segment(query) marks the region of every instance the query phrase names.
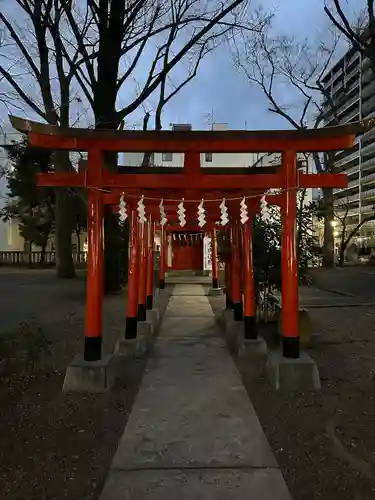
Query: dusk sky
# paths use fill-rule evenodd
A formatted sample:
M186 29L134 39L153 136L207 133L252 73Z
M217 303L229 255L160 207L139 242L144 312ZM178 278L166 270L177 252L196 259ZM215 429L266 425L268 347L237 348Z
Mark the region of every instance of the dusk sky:
M173 99L165 110L164 119L164 125L167 129L170 122L187 123L192 123L195 129L206 129L208 125L207 115L213 111L214 121L228 123L230 129L246 128L251 129L288 128L288 125L283 118L267 111L268 103L261 91L253 85L249 85L244 76L236 72L232 63L230 51L223 46L213 54L207 57L195 80ZM273 23L275 33L283 35L294 35L302 41L306 36L313 41L326 36L330 23L323 10L324 0L265 0L261 2L265 9L274 8L275 16ZM343 4L347 3L346 12L351 13L358 4L358 0L345 0ZM254 6L258 2L253 1Z
M267 111L268 104L266 99L257 87L248 83L242 74L238 73L234 68L229 48L224 43L216 51L205 58L194 81L190 83L168 103L163 116L163 128L169 128L169 123L191 123L195 129L208 129L208 115L213 112L213 122L225 122L232 129L286 128L288 125L285 120ZM251 5L255 8L261 4L264 10L273 9L275 16L273 22L273 34L294 36L302 42L306 36L312 43L327 36L330 23L323 10L325 0L252 0ZM127 125L140 126L145 111L141 108L126 119ZM120 101L129 102L128 93L135 94L135 84L130 80L125 84L120 96ZM27 108L23 106L13 111L18 114L23 114L32 119L41 120ZM343 0L346 12L352 13L358 5L358 0ZM7 110L4 106L0 106L0 123L8 127ZM146 69L139 65L137 73L143 78L147 73L151 60L145 55ZM179 73L187 71L181 63L172 74L172 81L177 83ZM82 119L80 126L92 125L91 113L86 116L86 124ZM147 110L153 108L153 98L146 103ZM7 2L6 6L13 13L14 4ZM20 13L14 10L15 16Z

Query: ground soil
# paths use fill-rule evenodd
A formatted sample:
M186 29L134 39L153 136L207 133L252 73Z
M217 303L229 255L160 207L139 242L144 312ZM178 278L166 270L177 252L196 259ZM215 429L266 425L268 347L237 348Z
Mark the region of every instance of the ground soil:
M61 500L66 499L93 500L98 498L119 439L125 426L143 374L146 360L133 360L122 364L118 379L112 390L105 394L67 394L61 392L66 367L76 353L82 353L84 325L84 280L57 283L52 272L28 271L13 273L2 271L0 275L0 291L3 299L0 313L4 319L0 333L0 357L11 359L0 379L0 499L5 500ZM104 306L104 352L111 352L124 327L125 301L123 294L106 298ZM166 307L167 297L160 304L162 310ZM17 303L12 295L13 287L18 296ZM5 343L4 338L14 339Z
M323 390L315 393L311 392L286 394L274 391L267 382L264 371L264 362L255 362L245 358L235 359L247 390L268 439L274 451L294 500L371 500L375 499L375 344L374 328L375 322L375 307L335 307L331 308L313 308L310 312L314 327L314 336L309 354L318 362ZM279 342L274 327L269 326L261 331L272 348ZM211 304L218 318L223 304L221 299L211 298Z

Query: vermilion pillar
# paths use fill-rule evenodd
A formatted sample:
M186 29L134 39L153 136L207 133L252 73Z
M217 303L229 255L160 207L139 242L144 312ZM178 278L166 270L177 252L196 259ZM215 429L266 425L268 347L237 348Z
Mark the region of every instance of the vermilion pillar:
M217 239L216 230L215 227L212 231L211 236L211 244L212 256L211 254L212 262L212 288L217 289L219 286L219 267L218 263L217 246Z
M102 329L102 308L103 286L103 208L102 191L88 189L88 252L87 271L86 294L86 315L85 332L84 359L87 361L96 361L101 359Z
M136 338L137 334L138 308L138 281L139 247L138 242L139 238L138 227L138 220L136 211L132 210L129 222L130 226L130 234L129 243L130 247L128 269L128 292L126 316L126 322L125 337L129 339Z
M85 328L84 359L87 361L96 361L101 359L102 329L102 308L103 286L103 215L104 211L103 200L103 195L101 191L97 189L88 189L88 219L87 223L88 239L88 252L87 271L86 294L86 317ZM91 180L94 185L100 183L102 168L102 153L99 151L89 151L89 174L96 178Z
M235 321L242 321L243 319L242 291L241 284L241 271L240 246L239 228L238 223L235 223L231 230L231 252L232 256L231 263L231 292L233 304L234 318Z
M159 272L159 289L165 289L165 279L166 257L166 237L164 228L162 225L161 229L160 240L160 251Z
M229 255L225 263L225 282L226 302L226 308L229 309L233 309L233 304L231 290L231 278L230 261L231 257Z
M147 272L148 250L148 222L144 223L139 223L139 265L138 302L138 321L146 321L146 308L147 286Z
M227 228L224 235L225 239L226 252L225 269L225 274L226 308L228 309L233 309L232 293L231 278L231 251L230 234L230 230Z
M252 236L252 220L250 219L243 225L243 276L244 298L244 335L246 339L253 339L257 338L256 306L253 261Z
M151 310L153 307L153 302L154 280L154 224L150 217L149 226L148 251L147 276L147 296L146 303L147 309Z
M299 358L299 306L298 283L298 264L296 250L296 234L297 182L296 152L287 150L283 155L283 163L282 167L285 178L285 184L286 188L283 194L282 219L283 224L282 241L282 331L283 335L282 339L283 355L288 358Z

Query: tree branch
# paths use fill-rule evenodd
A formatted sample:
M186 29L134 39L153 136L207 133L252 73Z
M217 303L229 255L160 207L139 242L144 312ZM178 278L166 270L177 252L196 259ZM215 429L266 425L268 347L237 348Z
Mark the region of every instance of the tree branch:
M139 96L135 99L133 103L118 112L118 116L120 120L122 119L136 109L146 99L154 92L161 82L164 74L169 72L191 49L195 45L216 25L228 14L239 5L242 3L242 0L234 0L229 6L223 9L207 23L207 25L200 29L197 34L193 35L189 41L176 55L166 66L160 74L155 78L153 82L145 85Z
M363 50L364 45L360 37L354 32L349 23L344 13L341 8L338 0L334 0L335 6L336 9L344 26L344 28L336 19L330 11L327 6L324 7L324 11L334 25L340 32L344 34L344 36L350 40L354 47L358 50Z
M17 93L22 100L39 116L44 120L47 120L46 113L39 107L37 105L25 92L14 79L11 74L7 71L0 65L0 73L3 77L13 88Z

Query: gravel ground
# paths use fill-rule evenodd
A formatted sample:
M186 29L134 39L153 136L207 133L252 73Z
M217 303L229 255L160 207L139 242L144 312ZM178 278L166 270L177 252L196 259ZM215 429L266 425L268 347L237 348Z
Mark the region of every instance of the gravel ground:
M313 321L315 333L309 354L318 362L323 389L318 393L311 392L286 394L273 392L264 376L264 363L250 362L244 358L236 360L245 385L269 441L274 451L294 500L373 500L375 496L375 407L374 394L375 372L375 341L374 337L375 311L370 307L312 308L310 312ZM217 316L223 306L223 298L210 298L213 309ZM261 331L271 345L275 340L274 328L268 328Z
M0 295L8 291L0 307L0 312L4 320L0 334L4 338L10 335L17 340L11 344L14 360L8 366L7 372L0 377L0 499L5 500L30 500L97 499L101 491L105 477L134 401L147 360L128 360L123 366L113 389L105 394L64 394L61 390L66 366L77 352L81 352L83 345L84 311L84 282L80 280L57 283L50 272L23 271L18 273L0 272ZM125 304L123 295L105 298L104 307L104 351L111 352L115 342L123 331ZM169 298L167 294L160 304L162 313L166 306ZM15 331L15 324L26 323Z

